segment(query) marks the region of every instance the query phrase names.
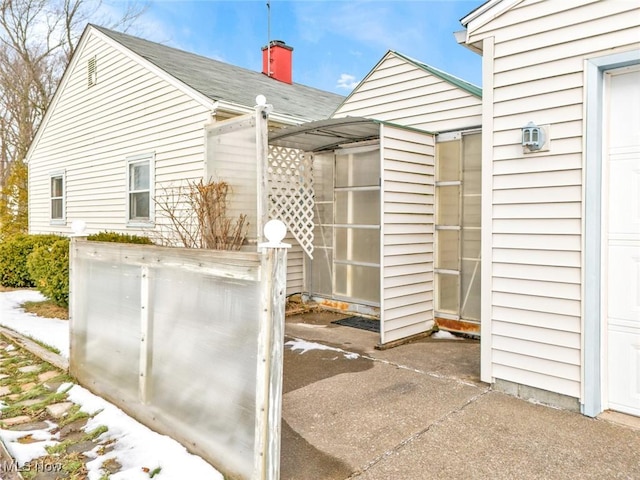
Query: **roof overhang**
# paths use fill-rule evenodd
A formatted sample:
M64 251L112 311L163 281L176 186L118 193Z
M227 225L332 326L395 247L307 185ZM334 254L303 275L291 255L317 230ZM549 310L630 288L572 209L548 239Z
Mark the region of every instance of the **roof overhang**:
M454 32L454 36L457 43L467 48L475 53L482 55L483 52L482 47L482 42L477 42L472 44L467 42L467 29L459 31Z
M299 149L308 152L313 152L336 149L342 145L379 139L381 122L376 120L358 117L344 117L310 122L297 126L283 128L269 132L269 144L277 146Z
M480 17L493 8L504 0L487 0L462 18L461 17L460 22L465 28L470 23Z
M476 31L519 3L524 0L488 0L459 20L465 30L453 33L457 42L475 52L482 54L482 40L475 35Z

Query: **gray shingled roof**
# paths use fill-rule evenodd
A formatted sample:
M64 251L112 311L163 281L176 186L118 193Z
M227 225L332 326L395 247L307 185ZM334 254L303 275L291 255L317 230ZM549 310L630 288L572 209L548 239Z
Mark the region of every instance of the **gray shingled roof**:
M214 101L223 101L249 107L254 106L256 95L263 94L274 108L274 113L293 116L309 120L328 119L345 98L343 96L298 84L287 84L266 76L260 72L246 69L115 31L93 25L91 26L135 53L144 58L180 81Z

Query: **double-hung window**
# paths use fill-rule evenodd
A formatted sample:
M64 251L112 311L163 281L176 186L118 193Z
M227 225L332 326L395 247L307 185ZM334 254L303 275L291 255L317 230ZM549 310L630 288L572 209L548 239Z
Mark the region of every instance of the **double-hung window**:
M153 172L153 154L131 157L127 158L128 199L128 219L129 223L148 223L152 222L153 209L152 200Z
M65 223L65 183L64 172L55 172L50 175L50 219L51 223Z

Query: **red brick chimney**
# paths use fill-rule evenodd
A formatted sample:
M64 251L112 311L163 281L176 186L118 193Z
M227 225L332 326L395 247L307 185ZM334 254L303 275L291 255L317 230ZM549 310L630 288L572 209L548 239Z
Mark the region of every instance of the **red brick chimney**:
M293 48L285 44L285 42L278 40L271 40L268 46L262 47L263 57L263 69L262 73L282 82L292 84L292 54Z

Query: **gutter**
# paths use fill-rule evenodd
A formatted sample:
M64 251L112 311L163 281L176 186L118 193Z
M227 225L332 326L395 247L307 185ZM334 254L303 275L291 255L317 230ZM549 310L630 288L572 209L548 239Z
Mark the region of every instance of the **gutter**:
M473 44L467 43L468 39L468 33L466 29L454 32L454 37L457 43L475 53L482 55L483 52L482 47L482 42L477 42Z
M217 100L214 104L212 111L214 115L218 112L225 112L237 115L242 115L255 113L255 108L233 103ZM269 120L286 125L297 125L313 121L313 119L282 114L272 111L269 115Z

